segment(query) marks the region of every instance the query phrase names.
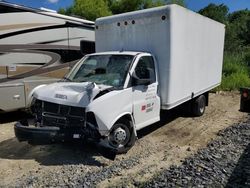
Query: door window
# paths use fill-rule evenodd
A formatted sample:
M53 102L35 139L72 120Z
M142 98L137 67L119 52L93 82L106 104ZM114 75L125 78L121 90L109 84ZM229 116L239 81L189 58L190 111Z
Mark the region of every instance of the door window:
M141 57L135 69L135 72L138 78L143 79L151 79L153 84L156 80L155 71L153 58L150 56L143 56L145 57Z

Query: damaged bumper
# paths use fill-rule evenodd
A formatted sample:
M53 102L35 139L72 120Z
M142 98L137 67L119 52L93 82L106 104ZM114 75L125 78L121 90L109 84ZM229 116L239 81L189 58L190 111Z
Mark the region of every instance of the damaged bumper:
M14 126L15 135L19 141L28 141L29 143L40 144L49 144L54 142L60 138L61 137L59 133L60 129L59 127L37 127L25 126L23 125L19 122L17 122Z
M98 152L103 156L108 159L113 160L115 159L117 153L116 149L110 147L103 142L102 139L94 139L86 135L82 134L75 133L69 132L71 133L64 133L66 132L59 129L61 128L57 127L53 127L49 126L41 127L30 126L27 121L23 122L17 122L14 126L14 131L17 138L20 142L25 141L26 141L31 144L39 145L43 145L50 144L67 140L78 139L85 139L89 141L90 140L95 144Z

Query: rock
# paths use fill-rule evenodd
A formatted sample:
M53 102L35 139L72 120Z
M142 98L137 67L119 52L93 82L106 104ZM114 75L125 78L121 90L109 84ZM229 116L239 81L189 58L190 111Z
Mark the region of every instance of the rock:
M215 140L210 142L207 147L203 149L198 151L195 155L184 160L182 164L178 167L176 166L172 166L168 169L163 170L161 174L157 177L143 184L143 186L139 185L139 187L211 187L225 187L229 181L231 187L246 187L246 183L250 181L250 136L250 131L246 132L250 129L250 120L246 123L242 123L236 124L218 133L219 137ZM246 156L246 160L243 161L242 156ZM192 150L188 146L187 151ZM159 186L158 182L163 182ZM238 165L241 161L242 165ZM242 179L246 181L238 181ZM241 170L244 169L244 172Z

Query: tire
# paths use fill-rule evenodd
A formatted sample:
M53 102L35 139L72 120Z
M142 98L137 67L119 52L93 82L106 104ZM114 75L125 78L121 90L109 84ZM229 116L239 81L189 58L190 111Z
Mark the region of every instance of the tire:
M136 138L134 131L133 126L131 126L131 122L129 121L124 121L114 124L114 125L108 137L108 141L109 145L117 151L117 154L120 154L125 153L135 144ZM120 137L120 140L125 140L118 142L118 141ZM125 136L124 134L125 132Z
M206 105L206 97L204 95L200 95L200 96L194 99L192 106L192 114L197 117L202 116L204 114Z

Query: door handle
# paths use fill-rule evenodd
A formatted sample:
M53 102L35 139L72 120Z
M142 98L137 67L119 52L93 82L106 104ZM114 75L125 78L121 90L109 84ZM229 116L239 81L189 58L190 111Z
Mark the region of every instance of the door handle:
M20 95L14 95L13 98L15 100L20 100Z

